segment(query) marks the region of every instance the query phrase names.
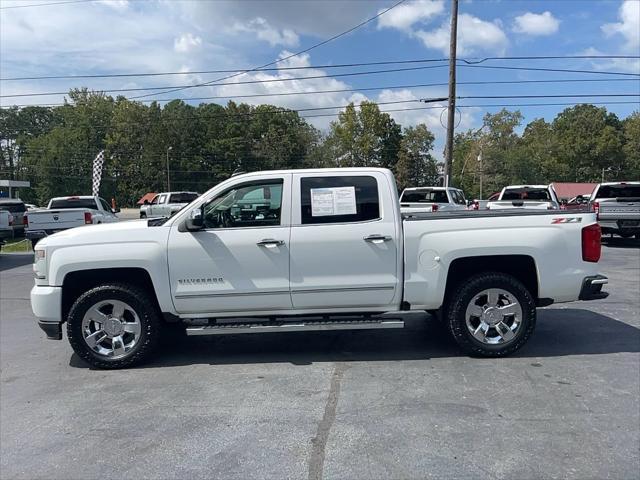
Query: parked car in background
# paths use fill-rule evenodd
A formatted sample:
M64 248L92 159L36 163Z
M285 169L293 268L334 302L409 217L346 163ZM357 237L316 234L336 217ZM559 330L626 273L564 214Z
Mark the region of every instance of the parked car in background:
M501 192L494 192L487 200L475 199L469 203L468 210L487 210L489 202L497 200Z
M557 210L561 207L556 194L551 185L514 185L503 188L497 200L488 203L487 208L491 210L498 209L512 209L516 208L521 209L546 210Z
M30 239L34 247L40 239L58 232L83 225L110 223L120 221L116 214L118 210L113 209L103 198L96 196L69 196L67 197L57 197L50 200L46 209L33 210L26 213L26 237Z
M463 191L459 189L450 187L414 187L404 189L400 197L400 205L402 214L425 213L440 211L461 210L467 209L467 203Z
M603 233L616 234L625 238L633 236L640 238L640 181L633 181L629 182L610 182L597 185L590 199L590 206L596 214Z
M152 201L141 205L140 210L140 218L170 217L176 213L197 198L198 198L199 194L195 192L189 192L184 191L180 192L166 192L157 194Z
M261 171L235 176L218 185L171 218L153 222L131 222L74 229L45 238L35 249L35 285L31 292L31 308L48 338L61 340L64 321L69 342L78 356L98 368L124 368L148 359L165 331L182 331L189 335L218 335L281 332L402 328L405 322L399 313L410 310L440 312L450 334L465 352L475 356L502 357L519 349L532 335L536 320L536 307L553 303L604 298L607 278L598 274L601 232L593 212L567 214L547 211L495 211L479 216L466 210L401 216L395 180L390 170L370 168Z
M0 210L7 210L13 215L13 224L12 228L14 237L20 236L24 236L25 227L23 218L27 208L24 202L20 199L4 198L0 198Z
M25 203L25 205L27 209L27 211L39 209L40 207L36 206L38 205L27 203Z
M560 205L560 210L582 210L589 209L589 203L590 195L579 195L572 198L567 201L562 201Z
M13 237L13 228L12 230L13 222L13 216L9 211L5 210L0 210L0 246L4 244L6 239Z

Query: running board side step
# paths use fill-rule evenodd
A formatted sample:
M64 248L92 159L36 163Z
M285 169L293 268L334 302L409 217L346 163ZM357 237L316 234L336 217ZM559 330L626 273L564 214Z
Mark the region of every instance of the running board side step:
M365 321L320 321L298 322L283 322L276 324L234 324L212 325L192 327L188 327L186 330L188 336L209 335L228 335L250 333L287 332L310 331L347 330L381 329L404 328L404 321L400 320L381 320L377 321L367 320Z

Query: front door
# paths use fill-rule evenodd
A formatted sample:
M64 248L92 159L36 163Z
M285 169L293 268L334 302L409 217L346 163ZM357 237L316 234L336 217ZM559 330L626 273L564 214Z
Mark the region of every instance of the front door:
M400 272L398 267L399 237L395 215L392 211L383 212L380 195L391 190L384 175L378 172L355 174L351 176L328 176L322 173L294 174L292 205L296 206L292 214L291 245L291 289L293 306L297 309L320 309L332 307L363 311L383 310L391 306L399 294Z
M180 232L177 224L172 227L169 240L169 268L172 296L177 312L181 314L200 314L215 312L231 315L290 310L292 306L289 288L289 249L290 215L289 202L282 200L290 198L290 175L275 175L254 181L246 182L233 186L206 202L203 208L205 229L194 232Z

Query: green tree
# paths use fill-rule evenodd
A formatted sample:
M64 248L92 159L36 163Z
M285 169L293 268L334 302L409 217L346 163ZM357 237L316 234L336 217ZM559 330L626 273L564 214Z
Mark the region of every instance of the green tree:
M438 173L437 162L431 153L435 139L433 135L424 124L420 124L414 127L408 127L403 132L398 158L395 168L396 181L400 190L413 186L425 186L436 185L438 181Z
M640 111L636 111L623 121L623 133L624 143L623 147L624 161L623 168L620 174L620 180L640 180Z

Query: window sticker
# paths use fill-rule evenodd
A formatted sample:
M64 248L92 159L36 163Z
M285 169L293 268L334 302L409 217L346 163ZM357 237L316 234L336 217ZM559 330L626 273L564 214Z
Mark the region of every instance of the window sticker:
M355 186L341 187L326 188L310 189L311 196L312 216L351 215L357 213L356 205Z

